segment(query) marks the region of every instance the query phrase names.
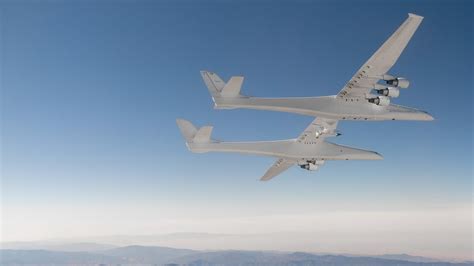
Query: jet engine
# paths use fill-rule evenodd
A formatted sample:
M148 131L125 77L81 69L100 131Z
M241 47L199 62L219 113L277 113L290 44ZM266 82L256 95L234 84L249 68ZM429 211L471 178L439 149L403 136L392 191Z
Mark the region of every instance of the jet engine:
M379 95L391 97L395 98L399 96L400 92L398 88L392 87L388 87L384 89L375 90Z
M301 168L310 171L314 171L318 170L320 166L324 164L325 161L323 160L315 160L311 161L307 161L306 163L300 165Z
M319 167L320 166L312 163L307 163L309 164L300 165L300 167L309 171L316 171Z
M396 78L385 80L387 84L393 86L401 88L408 88L410 83L409 80L406 79L401 77L398 77Z
M328 137L339 136L342 134L338 131L336 130L329 130L328 128L324 127L320 127L315 130L315 137L318 138L322 135L324 135Z
M390 98L386 96L379 96L375 98L371 98L367 100L370 102L380 106L388 106L390 103Z

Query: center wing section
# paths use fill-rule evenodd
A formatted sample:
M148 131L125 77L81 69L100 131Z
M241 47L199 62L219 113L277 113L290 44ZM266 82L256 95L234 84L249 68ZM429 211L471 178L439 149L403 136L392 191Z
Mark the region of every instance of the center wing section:
M339 134L336 129L337 128L338 120L330 119L319 117L312 121L310 125L304 130L296 140L298 143L313 144L323 140L327 137L340 135ZM262 181L267 181L278 175L294 165L297 161L284 158L279 158L267 171L260 179Z
M303 131L297 139L298 143L314 144L315 142L322 141L327 137L337 136L341 134L336 130L337 128L338 120L324 118L322 117L318 117L313 120L309 126Z
M387 75L387 73L397 60L417 29L424 17L409 13L408 17L404 22L392 35L369 59L357 72L352 78L338 94L337 97L344 98L365 97L365 95L375 88L377 83L382 79L387 80L393 79L393 77ZM386 75L387 78L383 77Z

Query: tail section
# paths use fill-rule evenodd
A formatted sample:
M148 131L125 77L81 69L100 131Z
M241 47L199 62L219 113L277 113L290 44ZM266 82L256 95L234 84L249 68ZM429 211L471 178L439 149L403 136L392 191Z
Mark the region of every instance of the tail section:
M225 86L226 85L224 81L216 74L211 72L205 71L201 71L201 74L204 81L212 97L220 97L220 94L222 90Z
M176 121L180 130L182 134L186 140L187 143L207 143L211 142L211 136L213 128L212 126L205 126L198 129L190 122L186 120L182 119L177 119Z
M213 98L222 98L220 97L226 98L239 97L242 84L245 77L239 76L234 76L226 83L216 74L212 72L206 71L201 71L202 77L209 91Z
M193 140L194 143L207 143L211 142L211 136L213 128L212 126L204 126L200 128L199 128L194 137Z

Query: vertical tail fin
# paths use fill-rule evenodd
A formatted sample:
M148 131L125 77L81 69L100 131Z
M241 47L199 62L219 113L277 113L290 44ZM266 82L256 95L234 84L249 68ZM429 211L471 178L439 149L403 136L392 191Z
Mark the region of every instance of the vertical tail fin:
M222 90L225 86L226 85L224 81L216 74L211 72L205 71L201 71L201 74L204 81L212 97L220 97L220 94Z
M187 143L207 143L211 141L211 136L213 128L212 126L205 126L198 129L190 122L186 120L182 119L177 119L176 121L180 130L182 134L186 140Z
M202 77L209 91L213 98L226 97L236 97L240 96L240 92L244 77L240 76L234 76L226 83L215 73L207 71L201 71Z
M190 122L186 120L182 119L177 119L176 121L179 128L183 136L186 140L186 142L192 142L193 139L196 134L197 130L197 128Z

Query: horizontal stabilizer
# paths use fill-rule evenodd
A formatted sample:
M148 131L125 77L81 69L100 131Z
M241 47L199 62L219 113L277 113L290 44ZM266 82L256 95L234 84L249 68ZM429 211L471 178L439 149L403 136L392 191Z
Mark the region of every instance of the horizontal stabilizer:
M235 97L239 95L244 78L245 77L239 76L235 76L230 79L222 90L221 95L223 97Z
M210 142L210 139L213 128L212 126L203 126L205 127L201 127L196 133L193 139L193 142L198 143L203 143Z

